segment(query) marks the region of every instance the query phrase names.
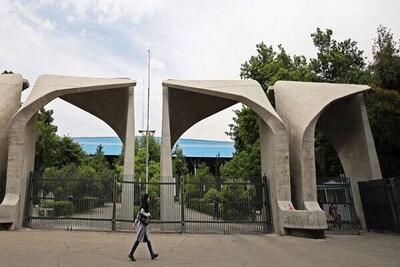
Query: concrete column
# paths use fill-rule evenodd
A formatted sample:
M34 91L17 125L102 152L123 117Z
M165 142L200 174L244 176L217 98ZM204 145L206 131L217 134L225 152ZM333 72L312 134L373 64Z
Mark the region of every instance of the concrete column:
M362 228L366 230L366 225L358 187L358 181L362 181L382 178L382 175L369 122L362 93L339 101L331 105L323 114L320 119L321 128L332 146L334 147L338 154L346 175L351 179L352 193L356 212L361 224Z
M283 230L280 226L279 222L278 213L278 190L276 182L277 177L275 175L273 171L274 165L274 159L275 157L273 139L273 134L271 130L267 124L261 119L259 120L260 138L260 153L261 161L262 175L267 175L267 183L269 194L269 203L271 207L266 207L271 209L271 213L273 226L276 233L280 234Z
M129 95L127 113L126 129L124 149L124 176L123 180L125 181L134 182L134 152L135 154L134 143L135 134L134 127L134 87L128 87ZM134 209L134 183L122 183L122 193L120 218L128 220L132 219L134 215L133 213Z
M290 183L289 156L288 152L289 148L288 139L288 133L284 125L278 121L270 121L268 125L264 120L260 119L260 150L262 174L267 176L267 181L269 193L269 201L271 208L271 213L274 231L276 234L286 235L285 225L289 220L287 212L293 210L293 206L291 202L291 187Z
M169 91L168 87L163 86L163 96L162 119L162 128L161 151L161 183L172 183L173 181L172 159L171 140L170 118L169 105ZM160 204L161 220L166 221L172 221L174 218L174 184L161 184L160 193Z
M26 126L25 129L24 148L25 158L23 162L23 165L20 184L21 191L20 191L19 214L17 225L16 228L22 227L23 221L25 214L25 204L27 196L28 188L28 181L29 173L34 170L35 154L36 137L37 123L37 114L35 114L29 121Z
M21 94L22 90L23 80L22 76L18 74L7 74L0 76L0 204L2 200L5 193L6 176L7 172L8 148L8 134L11 123L12 118L18 110L21 104Z

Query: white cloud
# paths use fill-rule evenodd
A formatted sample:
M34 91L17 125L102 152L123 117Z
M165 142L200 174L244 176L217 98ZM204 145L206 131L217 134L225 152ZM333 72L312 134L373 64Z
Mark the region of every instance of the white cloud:
M139 75L143 72L142 67L134 62L127 62L114 55L113 51L94 41L80 38L79 34L71 35L66 33L58 34L43 25L49 25L47 19L43 19L28 7L15 2L0 2L0 16L4 19L0 26L0 68L11 70L21 73L31 81L31 87L38 76L45 73L69 75L111 77L132 76L132 73ZM55 110L55 123L59 126L60 134L81 135L116 135L105 123L61 100L57 100L50 103L48 107ZM25 90L24 99L31 90Z
M42 8L48 6L55 6L66 11L70 7L73 11L75 16L70 16L70 19L84 21L93 19L99 23L106 24L114 23L120 20L125 19L133 23L139 23L143 17L151 16L153 11L161 5L161 0L120 0L116 1L112 0L66 0L62 1L46 0L40 0L40 7Z
M289 53L313 56L315 52L310 35L317 27L334 29L334 37L340 40L349 37L359 42L359 46L369 57L376 28L379 24L390 26L398 40L400 29L398 14L400 2L396 0L347 0L325 1L316 0L246 1L234 0L230 1L146 0L123 0L119 1L95 0L68 0L12 1L2 0L0 4L0 63L2 67L20 72L29 78L32 85L38 74L47 73L100 76L130 76L137 79L136 98L136 125L139 129L142 123L143 103L146 98L143 90L146 86L146 49L152 49L151 125L160 135L161 123L161 81L168 78L187 79L238 79L242 63L255 53L255 45L262 41L276 46L281 42ZM56 121L61 131L74 135L90 134L95 135L110 134L102 123L94 123L67 106L56 103ZM185 133L185 137L227 139L224 133L234 114L228 110L203 121ZM116 31L123 36L124 40L110 40ZM44 15L49 8L56 14L52 17ZM68 26L73 27L75 32L67 31ZM120 56L126 52L135 56Z

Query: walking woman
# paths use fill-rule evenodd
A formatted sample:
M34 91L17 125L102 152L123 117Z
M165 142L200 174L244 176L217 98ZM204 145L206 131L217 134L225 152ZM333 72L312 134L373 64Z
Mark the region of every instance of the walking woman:
M135 220L134 224L136 227L137 234L136 235L136 240L128 256L132 261L136 261L135 256L134 258L134 253L139 244L139 242L146 242L151 256L152 261L153 260L158 257L158 254L154 253L151 244L147 227L149 223L150 216L149 205L150 199L148 194L144 194L141 205L140 210Z

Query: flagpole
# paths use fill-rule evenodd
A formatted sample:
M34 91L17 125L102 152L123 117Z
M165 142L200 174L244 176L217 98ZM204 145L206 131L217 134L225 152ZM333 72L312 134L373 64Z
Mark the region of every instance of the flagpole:
M146 138L146 193L148 193L149 172L149 112L150 92L150 49L148 49L148 81L147 100L147 119Z

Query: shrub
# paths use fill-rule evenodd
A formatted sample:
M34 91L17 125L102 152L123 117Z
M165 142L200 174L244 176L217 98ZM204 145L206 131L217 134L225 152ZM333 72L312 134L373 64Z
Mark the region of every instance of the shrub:
M43 203L42 208L47 208L52 209L54 210L51 210L47 213L49 217L69 216L73 214L74 212L74 205L69 201L55 201L51 202ZM44 215L44 211L40 211L39 214L43 216Z
M74 198L72 201L74 208L75 206L75 211L78 212L86 211L97 207L103 205L104 203L96 197L84 196L85 197L78 198Z
M215 212L214 207L215 203L209 202L203 199L199 198L192 198L187 200L186 205L189 208L198 211L198 212L207 214L213 216Z

